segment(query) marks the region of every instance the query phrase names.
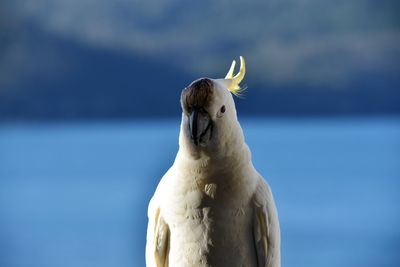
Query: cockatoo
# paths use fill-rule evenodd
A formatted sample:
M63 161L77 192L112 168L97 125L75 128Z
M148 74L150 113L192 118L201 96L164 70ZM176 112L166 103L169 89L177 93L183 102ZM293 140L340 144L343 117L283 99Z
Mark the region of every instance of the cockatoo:
M181 92L182 115L179 138L179 149L173 164L160 181L148 207L148 223L146 253L146 267L255 267L280 267L280 231L278 217L271 189L252 164L250 151L244 140L244 136L237 118L235 105L232 94L240 94L241 90L240 84L245 74L245 60L240 56L240 71L234 76L235 60L224 79L201 78L193 82Z

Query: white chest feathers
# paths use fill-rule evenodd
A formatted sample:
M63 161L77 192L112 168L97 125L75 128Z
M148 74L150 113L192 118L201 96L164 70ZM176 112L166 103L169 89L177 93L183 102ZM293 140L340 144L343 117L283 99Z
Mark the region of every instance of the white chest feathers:
M252 224L253 210L249 194L238 194L232 191L232 186L225 186L214 183L201 183L197 182L181 187L176 187L165 197L166 201L161 205L164 219L169 226L170 232L169 262L170 266L249 266L256 266L256 259L252 231Z
M217 190L217 185L215 183L211 183L209 184L205 184L204 189L204 193L209 197L213 199L215 198Z

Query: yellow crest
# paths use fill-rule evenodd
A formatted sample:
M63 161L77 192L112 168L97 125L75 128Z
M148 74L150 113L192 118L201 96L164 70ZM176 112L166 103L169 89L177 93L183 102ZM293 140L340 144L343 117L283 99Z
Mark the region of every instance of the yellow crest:
M240 87L240 83L243 79L245 75L246 69L244 57L240 56L240 68L238 73L234 76L233 76L236 63L234 59L229 70L225 77L225 80L229 80L230 82L228 86L228 90L235 95L240 95L240 93L244 90Z

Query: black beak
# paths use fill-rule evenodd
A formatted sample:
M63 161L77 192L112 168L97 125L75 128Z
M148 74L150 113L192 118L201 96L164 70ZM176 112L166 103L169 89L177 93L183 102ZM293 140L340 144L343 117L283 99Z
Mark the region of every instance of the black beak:
M206 140L202 140L206 137L206 134L210 131L208 139L209 138L211 138L212 132L212 123L211 119L209 115L204 109L200 108L193 108L189 116L189 127L191 138L196 146L201 142Z
M189 125L191 137L194 142L194 143L197 147L198 143L198 130L197 132L198 124L198 115L199 111L197 108L193 108L192 112L190 114L189 121Z

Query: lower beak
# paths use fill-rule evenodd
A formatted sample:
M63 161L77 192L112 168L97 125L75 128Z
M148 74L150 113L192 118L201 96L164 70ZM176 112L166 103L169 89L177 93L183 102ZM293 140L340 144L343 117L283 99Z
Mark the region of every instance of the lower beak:
M191 136L191 138L196 146L199 144L200 140L211 127L211 120L207 112L194 108L190 114L189 119L189 128Z

